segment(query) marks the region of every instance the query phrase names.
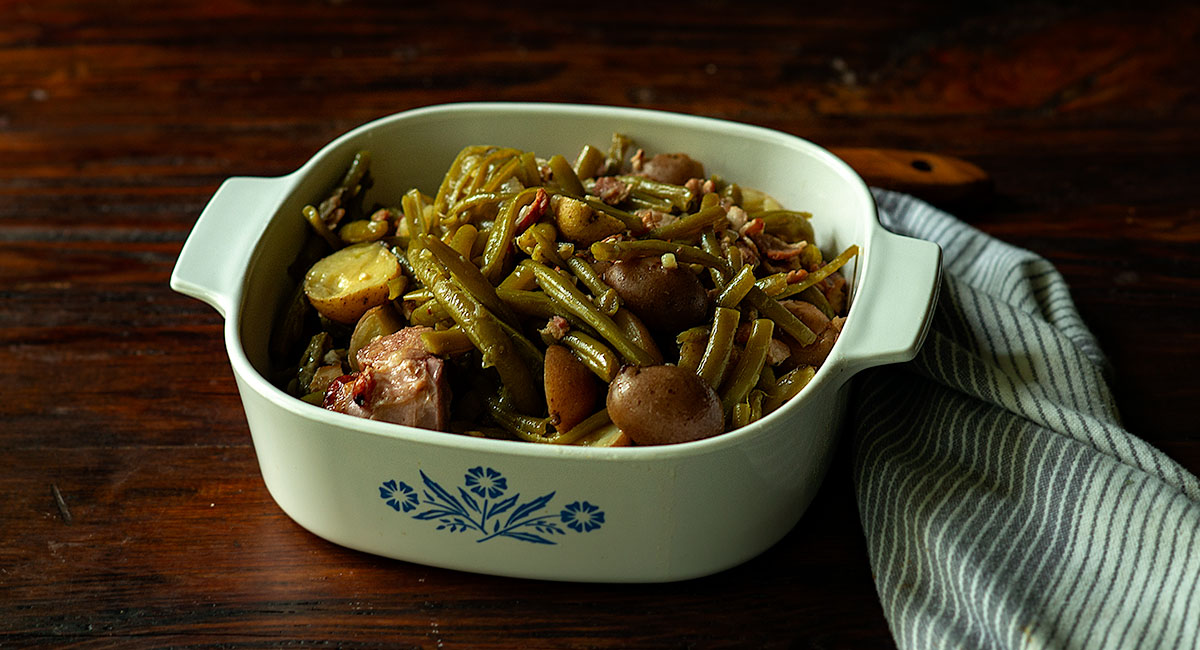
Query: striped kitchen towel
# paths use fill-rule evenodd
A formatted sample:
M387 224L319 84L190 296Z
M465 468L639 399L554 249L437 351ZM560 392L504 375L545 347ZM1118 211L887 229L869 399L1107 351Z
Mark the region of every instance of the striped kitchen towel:
M877 587L894 639L905 650L940 648L1200 648L1200 480L1122 427L1106 378L1106 359L1075 309L1064 281L1047 260L999 241L910 196L876 190L882 223L892 231L936 242L944 249L942 294L928 338L915 361L863 372L853 416L856 495Z

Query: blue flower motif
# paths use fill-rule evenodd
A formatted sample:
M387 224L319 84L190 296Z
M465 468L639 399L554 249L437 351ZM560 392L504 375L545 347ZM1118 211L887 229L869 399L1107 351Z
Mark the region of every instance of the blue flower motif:
M593 505L586 501L581 502L577 501L567 505L561 513L561 519L564 524L578 532L587 532L600 528L605 518L604 512L600 511L598 507Z
M465 484L470 490L479 496L495 499L502 495L507 488L507 480L495 469L478 466L469 470L465 477Z
M416 508L418 501L418 497L413 488L402 482L398 482L394 480L389 480L380 485L380 497L385 500L387 504L397 511L409 512Z

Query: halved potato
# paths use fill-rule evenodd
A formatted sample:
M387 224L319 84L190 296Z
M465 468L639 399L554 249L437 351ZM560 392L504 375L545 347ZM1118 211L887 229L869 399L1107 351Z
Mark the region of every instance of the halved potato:
M346 324L353 324L369 309L387 302L389 290L388 282L401 275L401 267L395 255L383 244L376 242L367 242L346 247L337 251L315 263L309 270L304 281L304 291L314 308L331 320Z

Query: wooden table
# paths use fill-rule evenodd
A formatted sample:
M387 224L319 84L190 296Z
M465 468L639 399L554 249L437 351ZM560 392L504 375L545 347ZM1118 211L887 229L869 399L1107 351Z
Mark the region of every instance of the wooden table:
M876 595L855 505L846 444L811 511L781 543L742 567L687 583L644 586L559 584L472 575L385 560L336 547L300 529L277 508L263 487L213 309L171 291L166 282L184 238L218 183L232 175L270 176L290 172L336 135L371 119L412 107L462 100L529 100L641 106L720 117L772 127L828 145L919 149L965 157L993 175L994 193L954 211L983 230L1052 259L1070 283L1078 307L1111 358L1116 395L1128 427L1191 470L1200 473L1200 437L1195 420L1200 394L1200 239L1196 170L1200 167L1199 10L1185 2L1145 3L1134 9L1088 9L1033 1L979 13L932 5L874 1L851 9L826 2L791 11L783 3L717 2L675 7L633 2L615 6L401 3L88 2L0 1L0 381L0 646L319 645L429 647L886 647L893 644Z

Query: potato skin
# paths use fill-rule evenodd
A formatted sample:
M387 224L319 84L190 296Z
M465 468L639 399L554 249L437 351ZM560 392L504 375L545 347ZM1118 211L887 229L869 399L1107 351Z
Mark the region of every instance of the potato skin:
M398 259L383 245L375 241L349 246L339 250L316 262L307 272L304 282L304 292L315 309L329 319L344 324L354 324L368 309L385 303L388 296L388 282L402 274Z
M612 421L638 445L652 445L673 444L703 439L721 434L724 430L724 420L720 399L711 387L690 370L671 365L643 366L625 366L610 384L607 399L607 408Z
M615 262L604 271L602 277L619 295L623 303L637 315L648 328L659 333L675 333L704 321L708 311L710 300L707 292L697 277L685 267L665 268L658 257L646 257L633 260Z
M595 375L565 346L555 344L547 347L544 365L544 387L548 410L552 422L560 432L568 431L593 413L599 392Z

